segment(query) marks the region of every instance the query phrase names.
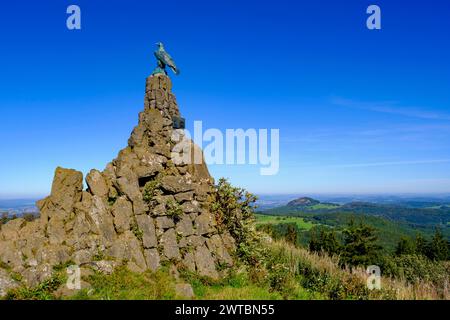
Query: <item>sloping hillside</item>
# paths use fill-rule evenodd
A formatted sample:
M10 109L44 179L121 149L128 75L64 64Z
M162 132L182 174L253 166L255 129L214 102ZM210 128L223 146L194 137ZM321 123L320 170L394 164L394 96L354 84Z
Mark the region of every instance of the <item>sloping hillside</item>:
M301 198L290 202L288 205L273 208L259 212L264 215L283 216L292 216L301 217L322 224L333 226L338 226L347 223L350 218L359 218L374 226L386 231L391 230L393 235L412 235L419 232L429 236L433 234L436 228L440 228L446 237L450 240L450 211L445 205L432 207L420 208L410 206L380 204L365 202L351 202L343 205L328 203L322 203L316 200L312 199L308 201L304 200L309 198Z

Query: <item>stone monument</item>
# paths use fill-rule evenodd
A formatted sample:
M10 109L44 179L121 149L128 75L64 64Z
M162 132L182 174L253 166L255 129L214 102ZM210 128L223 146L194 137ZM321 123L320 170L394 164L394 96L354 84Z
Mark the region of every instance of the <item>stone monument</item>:
M181 117L170 79L165 73L157 72L146 79L144 109L139 115L138 125L133 130L126 147L119 152L117 158L111 161L103 171L91 170L85 179L87 188L83 188L83 174L72 169L56 168L51 193L48 197L37 202L41 217L29 223L21 218L15 219L0 227L0 295L5 293L7 289L19 285L34 286L52 276L53 267L69 262L81 266L87 266L100 271L109 270L124 264L133 271L157 270L163 262L186 268L201 275L216 279L222 277L217 266L233 265L232 253L235 249L234 240L227 231L219 231L215 217L208 204L208 197L213 191L213 181L204 162L200 164L176 164L171 158L171 150L175 143L171 140L175 129L173 120ZM21 283L11 277L12 273L21 274ZM199 148L192 143L191 147L198 152Z

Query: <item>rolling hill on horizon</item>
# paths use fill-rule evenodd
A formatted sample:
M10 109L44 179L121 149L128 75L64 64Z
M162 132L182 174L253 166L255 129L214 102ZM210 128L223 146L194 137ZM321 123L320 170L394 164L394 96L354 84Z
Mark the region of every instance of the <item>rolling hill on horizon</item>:
M419 201L406 201L402 203L388 204L359 201L355 201L343 204L324 202L308 197L302 197L293 200L284 205L264 210L257 212L262 216L270 216L279 217L278 221L271 219L271 223L280 224L284 223L291 218L300 218L302 221L332 228L342 228L351 220L359 221L369 225L379 230L380 241L392 249L402 236L414 237L416 234L420 233L427 237L431 237L438 227L441 230L445 237L450 240L450 209L447 203L443 202ZM259 218L260 221L267 221L270 219L265 219Z
M312 213L316 214L335 213L348 213L361 214L384 217L391 220L417 224L447 225L450 221L450 205L445 202L408 201L401 203L388 204L359 201L355 201L343 204L324 202L308 197L301 197L291 201L284 205L260 211L260 213L270 215L295 215L298 213Z

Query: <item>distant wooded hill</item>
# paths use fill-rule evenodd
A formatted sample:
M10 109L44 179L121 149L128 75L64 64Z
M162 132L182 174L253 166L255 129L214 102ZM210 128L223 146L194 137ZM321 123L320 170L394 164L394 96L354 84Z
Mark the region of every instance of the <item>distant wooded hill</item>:
M315 226L328 227L338 230L343 228L353 219L374 227L378 232L380 242L387 250L393 250L400 238L404 236L413 237L420 233L429 239L438 227L445 237L450 240L450 209L446 203L435 203L415 201L398 204L379 204L367 202L352 202L344 204L321 202L312 198L304 197L291 201L286 205L260 211L258 216L260 223L271 223L274 228L284 228L287 222L291 223L292 218L297 218L303 223L308 223L308 228L299 227L299 241L304 244L309 240L310 229ZM274 218L262 218L271 216Z
M450 206L445 203L429 203L427 208L423 202L407 202L403 204L395 204L391 205L385 204L379 204L367 202L352 202L341 205L333 203L322 203L311 198L304 197L291 201L287 205L261 211L262 214L277 215L296 215L300 213L328 214L335 213L348 213L361 214L386 218L391 220L405 222L410 224L427 225L446 227L450 221Z

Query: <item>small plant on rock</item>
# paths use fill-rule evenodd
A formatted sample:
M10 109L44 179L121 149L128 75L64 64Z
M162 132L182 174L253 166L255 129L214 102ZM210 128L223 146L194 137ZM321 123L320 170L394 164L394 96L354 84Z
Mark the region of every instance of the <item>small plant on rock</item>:
M143 199L146 203L151 204L155 196L159 195L160 180L159 178L155 178L155 179L150 181L145 184L143 192Z
M175 220L179 220L181 217L183 213L183 210L181 206L176 202L172 200L170 201L168 201L166 205L167 215L170 217Z
M143 231L138 227L137 223L133 223L131 226L131 230L138 240L142 241L143 237Z

